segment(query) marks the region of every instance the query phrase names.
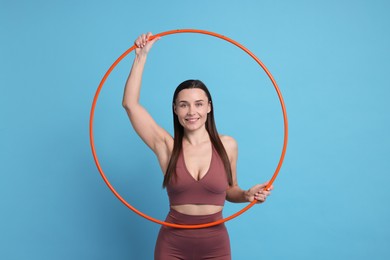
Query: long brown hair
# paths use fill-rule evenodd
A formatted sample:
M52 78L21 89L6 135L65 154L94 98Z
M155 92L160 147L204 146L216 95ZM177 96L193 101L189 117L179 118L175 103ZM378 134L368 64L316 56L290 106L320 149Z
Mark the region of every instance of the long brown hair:
M218 153L221 158L223 162L227 177L229 185L232 185L233 182L232 177L232 172L229 159L225 149L219 136L216 127L214 116L213 102L212 101L211 95L204 83L199 80L186 80L179 85L176 89L173 96L172 109L173 114L174 130L174 144L170 160L165 174L163 184L165 188L176 175L176 166L179 155L182 149L182 142L184 134L184 130L183 126L179 123L178 117L175 113L174 108L177 97L180 91L185 89L198 88L203 90L206 94L210 103L211 107L211 111L207 115L206 125L206 129L209 135L212 144Z

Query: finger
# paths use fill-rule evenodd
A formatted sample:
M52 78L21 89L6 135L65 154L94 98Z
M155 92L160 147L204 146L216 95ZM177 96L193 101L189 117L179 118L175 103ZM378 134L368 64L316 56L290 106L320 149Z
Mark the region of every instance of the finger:
M255 196L255 199L260 202L264 202L266 200L266 196L264 195L258 195L260 196Z
M271 192L264 189L263 189L259 191L254 194L254 198L257 199L263 200L262 199L262 198L266 198L271 195Z
M258 199L265 196L264 191L263 190L256 192L254 195L255 199Z
M137 38L134 42L135 46L136 45L139 49L141 42L140 36L138 37Z
M273 190L274 186L272 185L271 184L268 188L268 182L267 185L266 190L270 191Z
M269 181L266 182L262 184L260 184L263 188L263 189L268 191L273 190L274 186L272 185L273 184L269 185Z
M144 47L146 43L146 34L142 34L138 37L137 41L138 45L136 45L140 48Z
M271 194L271 192L267 191L263 194L266 196L270 196Z
M146 33L148 34L143 35L143 47L147 45L149 42L151 45L155 43L155 41L159 40L162 37L158 36L152 36L154 35L150 32Z
M135 43L138 48L142 48L144 45L144 36L143 34L138 37L137 38L135 42Z

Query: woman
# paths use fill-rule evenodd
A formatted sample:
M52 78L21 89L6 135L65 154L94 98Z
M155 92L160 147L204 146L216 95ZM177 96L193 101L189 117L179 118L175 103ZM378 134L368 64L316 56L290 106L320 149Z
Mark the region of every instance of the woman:
M156 155L164 176L163 186L167 188L170 204L170 211L166 219L167 222L182 224L199 224L212 222L222 218L222 211L225 199L231 202L249 202L256 200L260 203L265 201L272 188L265 190L267 183L259 184L245 191L238 186L236 173L237 151L237 145L233 137L218 135L215 125L213 111L213 103L209 92L204 84L197 80L187 80L180 84L175 91L173 99L174 137L158 125L139 102L142 76L148 53L152 46L159 38L148 40L153 34L147 33L138 37L135 42L136 46L135 57L130 74L126 83L123 100L123 105L135 130L142 139ZM155 249L155 259L161 260L172 259L231 259L230 243L227 231L224 223L216 226L200 229L179 229L162 226L160 230Z

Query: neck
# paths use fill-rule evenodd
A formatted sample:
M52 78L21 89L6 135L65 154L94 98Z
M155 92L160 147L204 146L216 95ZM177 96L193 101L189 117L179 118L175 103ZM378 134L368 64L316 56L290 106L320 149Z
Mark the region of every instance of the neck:
M190 132L185 132L184 134L183 141L184 141L191 145L196 145L209 141L210 139L209 135L206 129L205 128L203 129L199 129L198 131Z

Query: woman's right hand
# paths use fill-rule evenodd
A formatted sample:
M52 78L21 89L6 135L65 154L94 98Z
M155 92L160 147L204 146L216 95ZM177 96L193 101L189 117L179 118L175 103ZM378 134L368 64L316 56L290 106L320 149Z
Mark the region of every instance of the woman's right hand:
M151 32L148 32L148 33L140 35L134 42L137 47L135 50L137 56L138 55L147 55L152 46L156 41L160 39L160 37L157 37L152 40L148 40L151 39L149 38L153 36Z

